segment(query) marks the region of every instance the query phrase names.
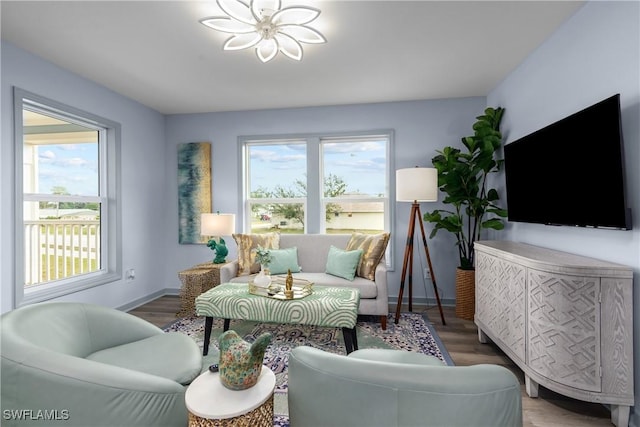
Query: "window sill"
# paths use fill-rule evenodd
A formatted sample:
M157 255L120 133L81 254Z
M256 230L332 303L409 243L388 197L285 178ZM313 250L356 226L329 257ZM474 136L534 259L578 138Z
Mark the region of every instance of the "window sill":
M22 298L18 295L16 299L16 307L42 302L57 298L66 295L79 292L87 289L116 281L122 279L122 275L116 271L109 273L91 273L80 279L76 277L72 280L62 280L24 289Z

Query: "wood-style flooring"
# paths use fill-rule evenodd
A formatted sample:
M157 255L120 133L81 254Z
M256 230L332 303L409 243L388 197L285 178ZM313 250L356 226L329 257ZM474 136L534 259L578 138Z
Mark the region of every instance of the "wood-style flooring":
M524 427L583 427L602 426L611 427L610 412L601 404L589 403L565 397L548 390L541 386L539 390L540 397L535 399L529 398L524 390L524 378L521 370L494 344L482 344L478 342L476 325L471 321L456 318L453 307L444 307L446 325L442 326L437 307L425 309L444 345L450 354L455 364L460 366L486 363L502 365L513 371L520 380L522 387L522 394ZM142 318L160 327L165 326L176 319L175 313L179 311L180 301L177 296L164 296L130 311L130 313ZM413 311L424 311L425 307L416 307ZM390 308L390 312L395 312L395 306Z

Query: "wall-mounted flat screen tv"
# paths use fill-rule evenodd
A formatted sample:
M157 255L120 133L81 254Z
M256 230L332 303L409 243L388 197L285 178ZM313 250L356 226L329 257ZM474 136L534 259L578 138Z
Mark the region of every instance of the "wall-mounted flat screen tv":
M621 126L620 96L617 94L509 144L505 145L504 150L508 220L518 222L628 230L632 228L630 209L626 206L623 140Z

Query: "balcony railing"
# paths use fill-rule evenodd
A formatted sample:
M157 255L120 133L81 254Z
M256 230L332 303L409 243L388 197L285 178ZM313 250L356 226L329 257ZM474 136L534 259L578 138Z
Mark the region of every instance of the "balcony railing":
M100 269L100 220L35 220L33 221L24 221L25 227L25 287L42 283L66 278L85 273L96 271Z

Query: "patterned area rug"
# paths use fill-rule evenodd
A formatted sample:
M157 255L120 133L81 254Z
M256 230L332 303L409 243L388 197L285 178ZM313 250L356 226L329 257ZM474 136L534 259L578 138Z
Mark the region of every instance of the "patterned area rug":
M274 395L274 426L288 426L287 387L287 375L288 355L293 348L300 345L306 345L337 354L346 354L341 329L299 325L289 325L233 320L229 326L247 341L251 342L264 332L270 332L274 337L265 354L264 362L276 375L276 387ZM357 326L358 345L360 349L367 348L380 348L399 349L427 354L439 358L449 365L453 365L453 362L430 323L421 313L403 313L397 325L393 322L391 315L387 323L387 330L383 331L377 321L369 321L366 316L359 318ZM179 331L192 337L202 349L204 337L204 317L189 317L179 319L165 327L165 331ZM218 361L217 337L222 333L223 325L222 319L214 319L209 355L205 359L205 367Z

